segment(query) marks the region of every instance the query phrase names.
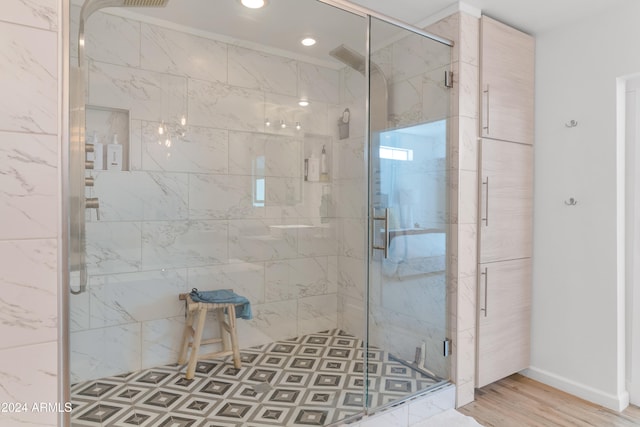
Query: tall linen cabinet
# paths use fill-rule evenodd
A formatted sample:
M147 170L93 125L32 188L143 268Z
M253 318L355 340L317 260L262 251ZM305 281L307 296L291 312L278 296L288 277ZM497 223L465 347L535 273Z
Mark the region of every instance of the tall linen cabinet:
M478 281L476 387L481 387L528 367L530 359L530 340L532 249L533 169L534 77L535 43L533 37L483 15L480 26L480 113L479 196Z

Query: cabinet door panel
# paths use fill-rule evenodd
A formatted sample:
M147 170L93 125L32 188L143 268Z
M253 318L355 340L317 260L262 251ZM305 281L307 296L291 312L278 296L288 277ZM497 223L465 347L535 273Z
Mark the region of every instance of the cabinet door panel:
M492 262L518 258L527 258L532 256L532 220L533 198L533 146L486 139L482 139L481 143L480 158L480 201L479 205L480 263Z
M483 15L481 21L481 62L480 73L482 97L481 106L481 135L484 137L528 144L533 144L534 108L534 72L535 40L528 35Z
M528 367L530 362L530 328L531 306L531 259L520 259L480 265L479 295L478 328L477 387L481 387L505 377Z

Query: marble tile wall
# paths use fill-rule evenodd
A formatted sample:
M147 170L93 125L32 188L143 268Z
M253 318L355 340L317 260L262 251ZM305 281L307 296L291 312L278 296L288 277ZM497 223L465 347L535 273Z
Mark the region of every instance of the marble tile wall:
M128 110L130 116L129 161L125 171L94 171L95 185L86 195L100 198L100 220L90 211L87 219L87 262L90 286L87 295L72 298L71 368L73 382L176 362L185 311L177 296L195 287L201 290L231 288L251 301L255 319L240 321L239 346L246 347L336 327L338 322L339 220L336 190L340 185L334 174L340 153L332 128L339 106L339 71L99 12L90 18L87 28L88 102L94 106ZM329 182L304 182L303 158L318 156L325 145L332 175ZM179 121L183 116L187 119L186 134L178 138ZM128 349L109 357L109 364L99 362L111 349ZM300 92L312 103L307 109L297 105ZM218 329L212 317L206 333L216 336ZM157 129L165 122L170 132L160 136ZM111 135L104 131L99 136L108 144ZM285 130L276 125L281 119L289 125ZM92 121L87 120L87 134L92 135ZM362 289L364 280L358 276L355 283ZM302 131L294 129L295 122L301 122ZM362 189L352 188L350 194L360 194ZM264 185L264 198L258 190Z
M32 411L32 404L38 402L60 402L57 393L58 371L58 315L57 308L58 286L58 232L59 212L58 145L60 140L58 132L59 78L58 40L59 20L57 0L40 0L28 1L9 0L2 5L3 11L0 17L0 90L4 97L0 111L0 226L0 337L0 402L28 404L27 412L12 411L0 413L0 426L30 425L57 426L58 413Z
M450 207L452 214L452 224L450 245L449 286L449 317L453 343L452 377L456 385L456 407L462 406L474 400L475 374L477 261L477 211L478 113L479 15L473 15L466 12L458 12L428 27L427 30L454 41L453 56L454 85L452 103L452 119L449 124L451 136L450 157Z

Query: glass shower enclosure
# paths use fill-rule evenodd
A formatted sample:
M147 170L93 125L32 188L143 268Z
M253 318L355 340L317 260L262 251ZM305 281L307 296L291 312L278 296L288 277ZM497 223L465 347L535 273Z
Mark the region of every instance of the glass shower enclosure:
M197 397L208 419L246 426L270 414L275 425L328 425L437 388L449 381L447 281L449 228L448 147L449 90L443 78L452 65L450 44L345 1L277 0L258 10L245 9L238 1L168 0L144 8L141 1L79 0L71 5L69 241L70 296L69 367L72 400L77 406L70 422L118 423L145 413L150 417L190 413L181 402ZM184 381L184 367L176 365L185 321L185 308L177 295L193 290L231 289L250 300L254 318L237 322L243 367L235 371L225 359L201 364L192 383ZM217 334L214 317L207 320L206 334ZM317 45L305 48L299 40L312 35ZM162 415L152 409L163 401Z

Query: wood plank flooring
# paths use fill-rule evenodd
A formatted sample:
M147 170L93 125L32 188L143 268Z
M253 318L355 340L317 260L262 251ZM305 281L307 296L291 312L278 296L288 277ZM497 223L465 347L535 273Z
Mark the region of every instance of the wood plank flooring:
M631 406L621 413L604 408L517 374L476 390L476 401L458 409L461 413L473 417L485 427L554 427L558 426L603 427L640 427L640 408Z

